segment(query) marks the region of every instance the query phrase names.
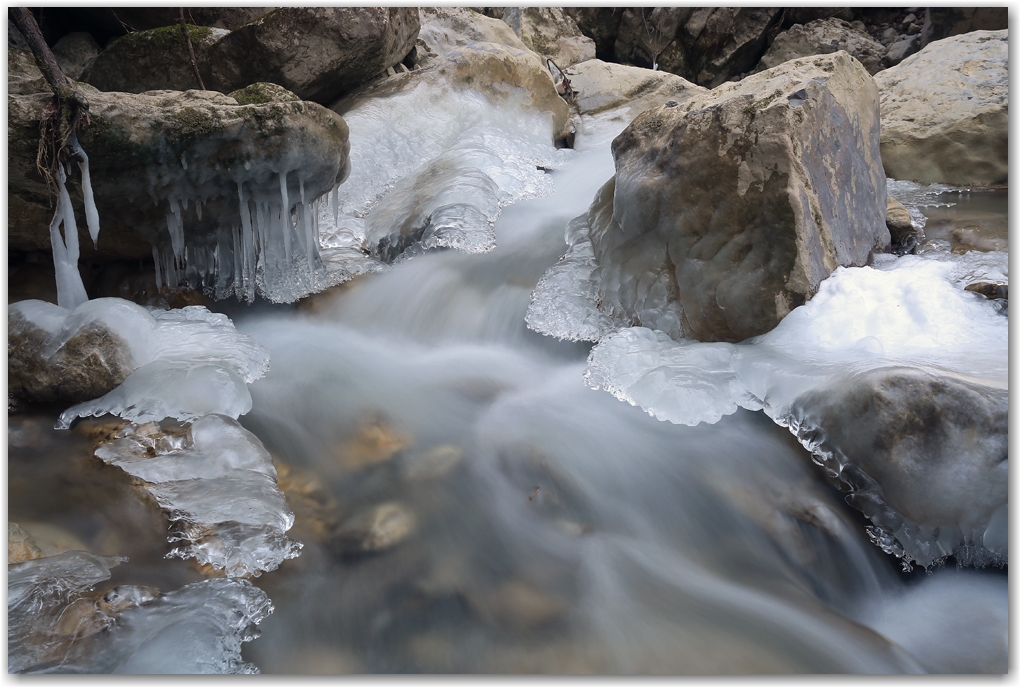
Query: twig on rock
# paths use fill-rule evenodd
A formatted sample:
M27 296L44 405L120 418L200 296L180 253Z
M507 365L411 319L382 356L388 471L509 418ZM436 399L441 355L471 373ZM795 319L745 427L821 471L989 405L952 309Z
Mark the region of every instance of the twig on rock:
M201 90L207 90L201 77L197 64L196 56L184 16L184 7L180 8L180 22L189 53L190 57L191 65Z

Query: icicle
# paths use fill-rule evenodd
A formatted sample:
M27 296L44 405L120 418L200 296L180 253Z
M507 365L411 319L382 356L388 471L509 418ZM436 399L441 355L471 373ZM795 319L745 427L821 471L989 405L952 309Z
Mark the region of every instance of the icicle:
M279 175L280 180L282 204L280 217L283 233L285 257L288 263L291 258L291 232L292 226L290 220L290 206L286 178L288 172L284 172Z
M82 188L85 206L85 212L89 233L96 248L100 229L98 210L95 203L93 191L91 186L88 156L78 142L76 134L72 133L69 141L72 151L80 157L79 166L82 176Z
M311 275L315 262L316 249L312 227L312 218L313 212L312 205L306 201L305 190L303 179L299 179L299 186L301 197L301 227L304 241L305 253L308 264L309 274Z
M189 201L188 197L185 195L182 199L181 203L182 201L183 210L187 210L188 209Z
M231 233L233 244L233 287L235 295L240 296L241 292L243 261L243 255L241 249L241 243L239 233L239 229L237 225L233 225L231 229Z
M339 185L333 189L332 194L332 205L333 211L334 227L338 227L339 223Z
M196 200L196 211L198 220L201 221L202 217L202 201L200 200Z
M171 291L176 292L178 289L177 273L175 265L175 257L172 255L166 255L166 268L169 286Z
M54 217L50 225L51 246L54 262L58 301L59 306L72 310L88 300L80 275L77 264L79 253L77 231L70 199L65 186L66 174L62 165L58 165L56 180L59 197ZM59 227L63 223L64 237L60 236Z
M243 232L243 255L244 263L243 268L245 292L245 297L250 299L249 294L254 282L255 260L254 250L255 238L250 209L247 201L244 196L242 184L238 185L240 219Z
M167 216L167 222L170 233L174 258L179 260L182 254L184 241L183 228L183 224L181 216L181 210L176 199L171 197L169 203L172 214Z
M155 245L152 246L154 265L155 263L155 278L157 289L157 291L162 291L162 283L160 261L160 257L158 249Z

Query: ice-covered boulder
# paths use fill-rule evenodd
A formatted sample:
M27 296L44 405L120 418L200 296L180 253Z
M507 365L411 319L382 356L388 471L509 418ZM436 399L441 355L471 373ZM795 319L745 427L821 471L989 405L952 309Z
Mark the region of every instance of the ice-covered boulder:
M583 35L573 20L562 8L550 7L527 7L520 10L520 38L528 48L545 57L550 58L562 69L569 66L595 57L595 45L593 40Z
M777 36L759 62L758 70L769 69L791 59L819 54L827 54L842 50L859 60L868 72L873 75L884 67L882 60L886 52L885 46L871 38L868 34L853 27L849 22L836 18L826 18L811 21L806 24L796 24Z
M1008 30L977 31L936 41L901 63L875 75L881 95L881 155L888 177L924 182L938 182L961 186L1006 184L1008 177Z
M545 195L553 189L547 170L559 165L555 142L568 136L572 127L566 102L557 94L550 72L536 53L500 44L479 42L456 48L430 61L426 67L395 75L333 105L350 126L353 174L331 201L334 226L322 233L324 245L362 244L374 260L384 264L432 248L449 247L469 252L486 252L495 246L493 225L503 207L524 198Z
M285 7L268 12L232 30L190 25L187 30L196 56L195 62L206 88L226 93L260 81L275 83L295 92L302 99L326 104L384 72L387 68L401 61L414 45L419 26L417 8L322 7L316 8ZM130 33L115 40L96 59L84 80L102 90L139 93L151 90L181 90L199 88L181 26L176 21L152 29Z
M624 321L703 341L738 341L770 331L787 313L813 296L821 282L838 266L863 265L873 252L889 246L889 232L885 225L886 183L879 153L878 92L870 75L844 51L830 55L802 58L710 91L692 93L681 103L675 100L641 114L612 144L617 174L598 193L587 214L597 267L594 274L602 311Z
M9 396L44 401L84 401L62 413L59 426L66 429L76 417L110 413L129 420L145 422L171 417L188 421L209 413L221 413L235 418L251 409L251 398L245 385L263 376L269 368L268 352L250 337L239 334L225 315L212 313L200 305L174 310L147 309L123 299L103 298L87 301L72 311L43 301L23 301L10 305L9 370Z
M133 370L130 349L122 337L101 321L92 321L78 328L55 347L48 345L59 332L69 311L52 304L41 301L25 301L10 305L8 317L8 401L59 402L78 403L103 396L123 382Z
M157 280L176 288L179 273L194 287L207 287L218 299L234 293L251 301L257 288L267 297L285 301L305 294L296 283L306 279L318 260L314 201L344 181L349 170L347 125L336 113L311 102L275 102L240 105L231 97L211 91L154 91L143 94L105 93L83 84L80 88L90 102L91 123L78 137L90 160L92 185L102 227L97 250L85 234L81 235L83 261L156 258ZM8 130L9 248L50 251L49 225L53 212L45 186L35 167L40 115L52 96L46 92L26 95L8 95ZM81 192L72 184L73 205L81 207Z
M808 392L792 404L791 427L840 485L851 492L847 501L866 514L874 524L871 536L886 551L927 566L951 554L963 565L1005 564L1007 552L1008 445L1008 391L908 367L887 367L863 372L837 387Z

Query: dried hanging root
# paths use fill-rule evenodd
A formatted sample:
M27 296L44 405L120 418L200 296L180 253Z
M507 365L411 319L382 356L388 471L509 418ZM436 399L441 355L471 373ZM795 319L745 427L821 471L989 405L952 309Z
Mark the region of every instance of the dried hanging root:
M41 123L41 134L37 155L37 166L48 188L56 196L60 196L56 180L59 166L74 161L79 163L83 162L76 149L76 132L87 127L89 123L89 103L82 93L78 91L60 69L55 57L43 38L34 17L27 8L10 7L9 16L25 38L39 68L54 94L54 100L44 111Z

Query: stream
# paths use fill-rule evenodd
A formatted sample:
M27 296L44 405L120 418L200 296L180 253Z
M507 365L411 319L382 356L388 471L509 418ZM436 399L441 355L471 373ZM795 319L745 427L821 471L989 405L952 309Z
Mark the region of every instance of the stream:
M238 419L269 451L295 522L287 535L303 544L300 555L250 581L273 605L239 648L244 662L228 668L273 673L850 673L1005 672L1008 574L1001 568L916 567L911 573L868 539L865 518L846 503L794 436L762 412L739 408L711 424L672 424L584 383L591 343L561 341L529 329L525 321L534 288L565 251L564 231L614 171L609 143L625 122L591 118L550 176L553 192L506 205L495 224L495 249L478 255L446 250L423 253L289 305L221 301L212 306L269 351L271 371L250 385L252 409ZM28 530L78 539L63 547L125 556L104 585L144 585L170 592L208 578L194 562L166 558L165 515L122 471L92 457L89 433L103 418L80 420L70 432L52 429L63 406L9 415L8 515ZM1005 250L1005 194L946 193L952 206L925 208L928 237L960 246ZM232 651L182 632L151 648L136 641L127 671L173 670L173 652L206 652L211 666ZM112 664L93 656L117 654L127 637L110 634L99 646L43 660L50 669L91 670ZM206 596L184 603L182 613L214 613Z

